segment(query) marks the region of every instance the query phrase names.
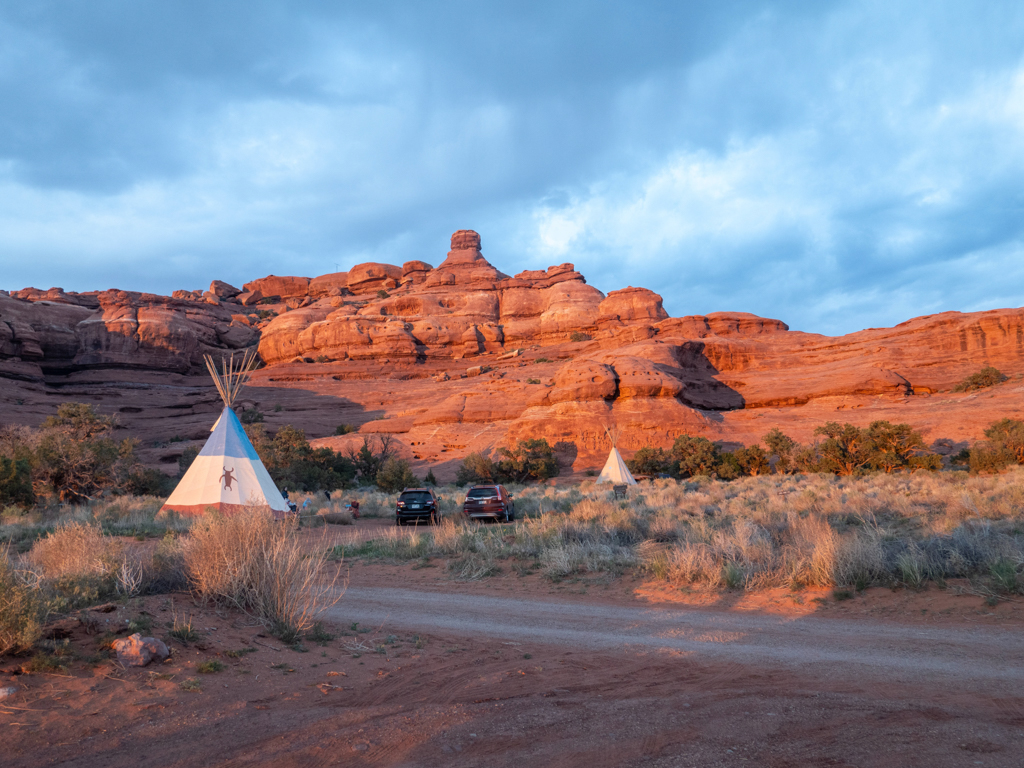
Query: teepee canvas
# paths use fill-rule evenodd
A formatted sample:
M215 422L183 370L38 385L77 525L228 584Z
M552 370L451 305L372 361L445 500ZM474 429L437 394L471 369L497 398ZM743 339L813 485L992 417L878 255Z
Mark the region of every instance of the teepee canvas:
M246 353L238 370L234 369L234 360L225 361L223 373L218 373L211 357L206 358L207 365L224 402L225 406L206 443L161 510L177 512L186 515L200 515L210 509L229 514L238 511L248 504L267 505L278 517L288 511L288 506L260 459L232 408L235 398L247 379L256 355Z
M617 433L606 430L612 443L611 451L599 477L596 483L611 483L615 485L636 485L636 482L615 446Z

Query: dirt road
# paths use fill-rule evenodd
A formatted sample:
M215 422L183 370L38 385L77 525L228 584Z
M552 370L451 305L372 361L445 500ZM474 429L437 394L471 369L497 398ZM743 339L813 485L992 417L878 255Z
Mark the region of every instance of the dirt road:
M351 587L330 615L334 620L378 626L383 630L428 631L469 638L488 637L500 642L535 642L582 650L604 650L681 652L700 660L738 663L757 668L774 667L800 670L804 675L820 675L833 684L838 680L882 679L890 682L917 683L974 690L1019 692L1024 681L1024 634L1015 628L975 627L937 628L810 616L792 617L699 610L671 606L627 607L566 600L531 600L390 588Z
M775 768L838 766L863 768L1024 766L1024 617L1012 601L991 608L976 596L879 590L842 602L810 594L782 599L783 610L757 595L716 593L714 608L656 601L659 587L635 581L553 584L539 576L503 575L470 583L453 581L439 565L345 565L350 588L328 617L329 635L289 648L247 617L178 595L142 597L96 620L113 629L141 616L169 641L173 656L158 668L122 668L112 660L94 660L99 635L84 624L72 630L68 671L19 671L29 660L10 659L0 667L0 683L17 691L0 702L0 765L134 768L368 766L383 768L530 766L569 768L760 766ZM164 632L173 616L189 616L199 639L179 643Z

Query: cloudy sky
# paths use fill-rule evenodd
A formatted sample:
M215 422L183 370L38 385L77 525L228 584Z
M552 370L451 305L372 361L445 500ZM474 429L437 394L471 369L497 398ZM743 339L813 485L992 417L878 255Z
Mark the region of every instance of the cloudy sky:
M477 229L490 262L509 273L572 261L602 291L639 284L660 292L673 316L735 309L783 319L796 329L837 334L945 310L969 311L1024 304L1024 6L1018 2L747 2L393 2L353 3L285 1L63 2L0 0L0 287L122 288L159 292L206 286L214 277L238 284L266 273L320 275L366 261L442 260L454 229Z

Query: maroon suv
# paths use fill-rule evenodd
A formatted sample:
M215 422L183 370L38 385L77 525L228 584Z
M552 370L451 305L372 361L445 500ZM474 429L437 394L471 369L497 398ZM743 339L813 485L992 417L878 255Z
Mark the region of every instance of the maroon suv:
M463 514L471 519L488 519L501 520L508 522L515 520L515 509L511 494L501 485L478 485L472 487L468 492L464 503Z

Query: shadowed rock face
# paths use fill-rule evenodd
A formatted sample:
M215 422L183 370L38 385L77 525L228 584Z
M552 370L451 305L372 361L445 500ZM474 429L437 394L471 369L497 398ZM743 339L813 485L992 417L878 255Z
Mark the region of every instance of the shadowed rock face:
M29 364L34 375L113 367L186 373L202 366L202 355L247 348L260 338L247 316L236 314L229 305L214 301L188 301L153 295L112 290L94 294L95 309L69 301L57 303L48 298L20 299L0 293L0 373L11 363Z
M895 327L832 337L790 331L783 322L738 312L669 318L657 293L636 286L601 294L570 263L506 276L484 258L478 233L463 229L452 236L451 249L436 268L423 260L394 265L369 263L317 278L270 276L246 283L244 292L215 280L208 291L176 291L173 298L113 290L87 294L31 289L0 294L0 390L6 421L38 424L62 399L95 402L102 412L115 401L125 427L156 443L180 436L201 440L218 408L216 395L200 370L203 354L221 355L257 344L266 367L254 376L244 406L264 410L270 427L291 423L342 450L362 436L328 437L341 422L359 426L361 433L391 433L421 473L429 466L446 480L464 454L531 437L575 443L575 469L601 463L608 447L604 427L616 424L625 453L647 444L668 446L679 433L701 434L720 441L751 444L776 425L807 441L817 425L832 419L864 425L878 418L909 422L951 445L980 437L986 423L1003 416L1022 416L1012 379L989 394L932 396L989 364L1014 377L1024 374L1024 309L1005 309L966 314L952 312L917 318ZM173 471L184 443L149 449L151 462Z

